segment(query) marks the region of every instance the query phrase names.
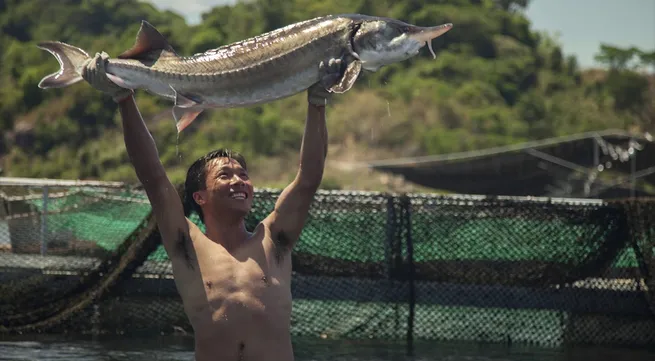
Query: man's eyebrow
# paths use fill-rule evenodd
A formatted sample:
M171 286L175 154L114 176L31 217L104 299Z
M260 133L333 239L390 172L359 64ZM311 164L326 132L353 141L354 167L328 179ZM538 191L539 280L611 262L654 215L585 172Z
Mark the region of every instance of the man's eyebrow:
M239 166L231 166L230 164L226 164L221 166L217 169L219 171L231 169L235 169L241 171L246 171L243 167Z

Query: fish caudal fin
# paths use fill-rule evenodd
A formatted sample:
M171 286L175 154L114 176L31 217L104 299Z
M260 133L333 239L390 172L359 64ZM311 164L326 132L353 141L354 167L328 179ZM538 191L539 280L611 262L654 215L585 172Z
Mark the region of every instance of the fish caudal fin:
M37 44L38 48L50 52L56 58L60 65L60 69L55 73L49 75L43 78L38 85L40 89L59 88L69 86L83 80L81 74L83 66L90 57L84 50L61 42L47 41Z

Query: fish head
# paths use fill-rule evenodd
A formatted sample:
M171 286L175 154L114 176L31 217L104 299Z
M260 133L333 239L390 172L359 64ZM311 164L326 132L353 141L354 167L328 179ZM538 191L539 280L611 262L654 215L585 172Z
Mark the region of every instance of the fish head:
M436 57L431 46L431 41L449 31L454 26L450 23L432 27L421 27L405 23L401 21L392 19L376 18L378 19L362 21L352 38L353 50L357 55L364 69L371 71L377 71L380 67L408 59L418 54L421 48L427 44L432 55Z

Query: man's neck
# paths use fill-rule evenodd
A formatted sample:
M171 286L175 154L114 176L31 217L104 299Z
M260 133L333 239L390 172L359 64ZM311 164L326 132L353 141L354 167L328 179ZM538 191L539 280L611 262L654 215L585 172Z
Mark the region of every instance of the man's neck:
M226 221L224 218L220 221L216 220L217 217L213 217L209 222L205 223L206 227L206 236L213 241L222 245L229 251L232 251L239 247L250 235L245 226L245 221L241 218L237 220Z

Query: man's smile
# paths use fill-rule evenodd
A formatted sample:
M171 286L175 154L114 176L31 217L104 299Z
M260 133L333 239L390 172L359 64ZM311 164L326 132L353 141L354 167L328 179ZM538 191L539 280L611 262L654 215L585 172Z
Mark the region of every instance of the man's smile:
M244 192L233 192L230 196L231 198L240 200L244 200L247 198L247 194Z

